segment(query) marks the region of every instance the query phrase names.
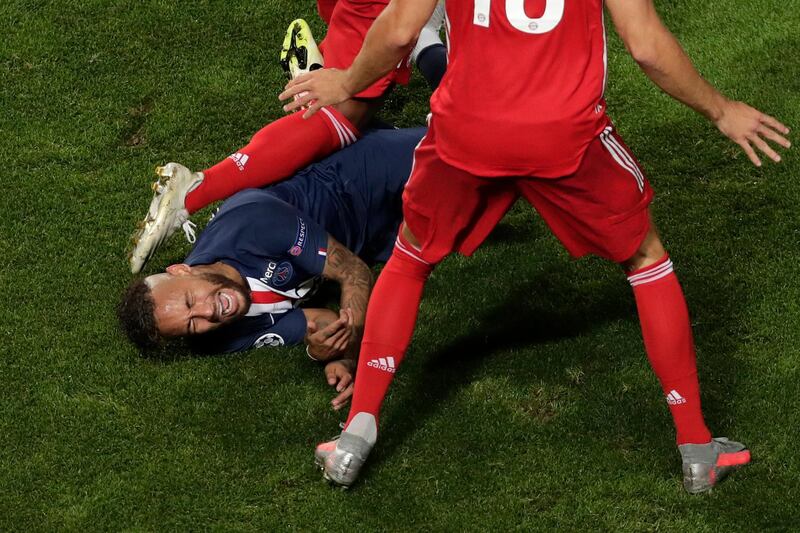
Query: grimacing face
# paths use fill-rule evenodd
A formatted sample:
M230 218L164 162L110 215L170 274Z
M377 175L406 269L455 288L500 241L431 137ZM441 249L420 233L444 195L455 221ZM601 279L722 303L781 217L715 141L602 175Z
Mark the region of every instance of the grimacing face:
M213 330L246 314L250 305L249 295L241 285L224 276L216 274L199 273L194 269L185 265L173 265L166 273L158 274L147 278L154 304L154 312L157 328L163 337L176 337L201 334Z

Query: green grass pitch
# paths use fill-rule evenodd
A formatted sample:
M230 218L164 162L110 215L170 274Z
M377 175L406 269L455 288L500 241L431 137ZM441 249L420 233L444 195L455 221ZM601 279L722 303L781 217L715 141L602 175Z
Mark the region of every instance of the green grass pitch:
M319 37L325 32L311 1L7 0L0 3L0 335L0 530L292 530L479 531L494 530L749 531L798 529L800 474L797 429L800 425L800 264L798 260L800 152L790 150L782 164L757 169L706 121L662 95L637 69L615 36L610 39L608 100L612 116L647 170L658 194L653 209L686 291L697 341L705 412L714 432L748 443L755 461L706 497L684 495L669 413L646 361L629 286L616 267L596 259L571 261L528 207L519 203L473 259L449 258L429 282L416 337L385 407L381 437L360 483L348 493L328 488L312 465L313 444L337 433L341 416L328 409L331 392L301 349L264 350L228 357L142 360L117 330L113 308L129 278L125 258L129 237L149 202L153 166L173 159L199 169L233 152L264 124L282 115L276 96L284 81L276 58L286 25L298 15L308 18ZM705 76L727 93L800 128L800 17L794 0L658 0L660 11ZM418 77L393 95L382 117L404 126L423 123L429 94ZM189 247L176 238L156 256L149 273L181 258Z

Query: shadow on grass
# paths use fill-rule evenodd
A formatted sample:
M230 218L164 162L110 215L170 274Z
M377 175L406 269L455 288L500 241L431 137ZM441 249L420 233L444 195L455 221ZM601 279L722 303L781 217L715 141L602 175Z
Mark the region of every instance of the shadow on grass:
M378 465L387 457L393 455L398 447L439 410L439 406L471 382L482 365L495 354L508 350L576 337L608 322L635 316L630 295L622 283L608 282L590 293L568 284L554 287L548 275L513 287L513 291L503 303L481 314L480 327L470 334L458 338L428 357L422 369L414 369L417 380L395 402L400 405L386 415L385 427L375 460L371 465ZM559 301L568 303L555 310L520 299L519 294L535 295L537 302ZM572 361L566 358L558 367L557 373L560 377ZM542 378L553 376L553 370L548 370Z
M570 283L556 273L514 287L504 303L481 314L480 327L470 334L459 337L429 356L421 368L410 369L415 381L392 402L396 405L385 416L381 442L367 468L377 467L390 457L454 396L473 381L483 365L494 355L505 351L577 337L610 322L622 320L638 321L632 295L624 282L609 281L590 290ZM691 280L692 285L704 286L697 316L710 321L701 328L707 342L699 342L700 352L712 352L700 360L701 386L705 411L714 435L727 435L728 418L725 414L741 366L732 356L738 345L736 340L726 334L736 327L736 316L743 301L729 298L730 281L718 280ZM639 441L639 445L662 456L663 475L674 475L675 461L672 427L667 409L657 399L644 405L611 394L606 401L613 403L611 418L590 425L596 438L615 443L622 437ZM565 357L530 378L547 381L557 378L562 381L564 374L575 362L574 358ZM535 295L536 301L520 300L519 294ZM646 356L643 351L624 356L633 359ZM558 307L546 304L553 301L564 302ZM620 361L609 361L608 365L617 365ZM653 377L653 390L659 390ZM653 464L643 457L644 464Z

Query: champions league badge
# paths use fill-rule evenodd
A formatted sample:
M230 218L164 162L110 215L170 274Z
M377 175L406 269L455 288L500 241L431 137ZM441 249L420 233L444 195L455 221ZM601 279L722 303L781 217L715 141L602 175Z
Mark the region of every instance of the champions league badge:
M275 333L267 333L256 340L253 346L255 348L270 347L274 347L283 346L285 343L283 338L279 335Z

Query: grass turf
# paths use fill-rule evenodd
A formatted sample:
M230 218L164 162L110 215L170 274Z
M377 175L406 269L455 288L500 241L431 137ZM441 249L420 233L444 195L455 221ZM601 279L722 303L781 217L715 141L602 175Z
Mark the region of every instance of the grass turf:
M152 361L140 358L117 331L113 313L118 295L129 280L125 260L127 239L148 203L153 166L174 159L197 169L227 155L281 112L275 96L283 81L276 59L285 26L301 14L323 35L312 1L143 2L8 0L0 5L0 157L4 162L0 200L0 282L3 286L0 357L0 530L32 529L441 530L569 529L686 531L796 529L800 472L796 443L800 389L800 290L796 245L800 224L796 203L800 165L791 151L783 164L758 170L708 123L660 94L638 71L616 38L610 39L609 107L623 135L642 161L659 193L653 207L687 294L697 340L705 410L714 431L749 443L755 461L709 496L689 498L680 488L680 468L667 409L644 356L630 290L616 267L595 259L571 262L527 206L517 205L474 259L450 258L437 270L429 285L415 341L385 407L382 436L361 483L347 494L328 488L311 465L313 444L336 433L340 416L327 409L332 394L300 349L264 350L233 356ZM773 0L660 0L659 9L705 75L720 88L796 126L800 123L799 15L792 2ZM393 94L383 116L403 126L422 123L428 93L419 79ZM188 248L175 238L148 269L153 271L181 258Z

